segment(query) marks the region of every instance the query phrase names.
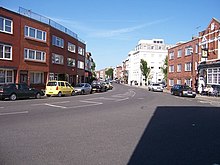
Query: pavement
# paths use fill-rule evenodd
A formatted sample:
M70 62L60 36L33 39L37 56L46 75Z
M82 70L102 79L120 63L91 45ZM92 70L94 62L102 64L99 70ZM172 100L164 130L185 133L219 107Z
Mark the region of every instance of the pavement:
M196 99L201 100L201 102L206 102L216 106L220 106L220 97L210 96L203 95L197 94L196 97ZM132 87L135 87L144 89L148 90L148 86L144 86L132 85ZM163 92L170 93L170 90L167 89L165 87ZM128 84L124 84L126 85L130 86Z

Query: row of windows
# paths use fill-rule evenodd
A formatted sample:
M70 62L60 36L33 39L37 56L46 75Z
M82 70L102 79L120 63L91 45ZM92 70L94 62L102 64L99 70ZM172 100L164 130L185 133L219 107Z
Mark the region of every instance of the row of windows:
M183 83L181 79L177 79L177 83L176 84L182 85L180 84L185 84L191 87L192 85L191 79L189 78L187 79L185 79ZM175 83L173 79L169 79L168 84L169 82L169 86L173 86Z
M192 63L191 62L187 62L186 64L185 62L185 71L191 71L192 69ZM182 70L182 64L177 64L177 72L181 72ZM169 68L169 72L175 72L174 67L174 65L170 65ZM197 65L198 65L196 61L195 63L195 70L197 70Z
M192 55L193 51L193 48L190 46L189 46L185 48L185 56L188 56ZM178 58L182 57L183 51L184 50L180 49L177 51L177 58ZM174 51L171 51L169 54L169 59L171 59L169 60L174 59L175 56ZM196 45L196 48L195 53L198 53L198 45Z
M25 48L24 51L24 59L31 60L33 60L45 62L46 60L46 53L41 51L34 50L28 49Z
M27 26L25 26L24 29L24 33L26 38L29 38L34 39L44 42L48 41L47 40L47 33L45 31L31 27ZM2 17L0 17L0 32L8 33L12 34L13 32L13 21L9 19ZM52 45L59 47L64 48L64 39L58 37L53 35L52 38ZM68 51L76 53L76 46L73 44L69 42L68 43ZM85 54L85 50L81 47L79 45L78 50L78 54L82 55L83 57Z

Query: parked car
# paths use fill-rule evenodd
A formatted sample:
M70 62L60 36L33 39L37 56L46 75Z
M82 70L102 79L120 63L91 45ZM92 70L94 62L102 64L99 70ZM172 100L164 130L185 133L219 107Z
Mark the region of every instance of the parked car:
M75 95L75 91L73 87L66 81L62 81L52 80L54 81L49 81L46 86L46 95L47 97L54 96L58 96L60 97L66 95Z
M107 90L105 84L101 81L94 81L91 83L92 89L92 91L99 92L103 92Z
M154 91L163 92L163 88L160 84L156 83L151 83L148 87L149 92L150 91Z
M88 83L80 83L75 86L74 87L75 93L78 94L87 94L91 93L92 89L91 85Z
M5 84L1 86L0 87L0 100L9 99L13 101L18 99L29 98L36 98L38 99L45 94L43 92L39 90L34 88L30 88L27 84L23 83L15 83L11 84Z
M171 89L171 93L172 95L185 96L191 97L195 98L196 96L196 92L192 90L192 88L186 85L174 84L176 85L173 85Z

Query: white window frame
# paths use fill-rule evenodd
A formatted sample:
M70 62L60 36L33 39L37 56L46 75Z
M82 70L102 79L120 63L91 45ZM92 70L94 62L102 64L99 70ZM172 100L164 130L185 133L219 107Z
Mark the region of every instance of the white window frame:
M173 51L169 53L169 57L170 61L172 59L174 59L174 51Z
M78 63L77 68L82 69L84 69L84 64L85 66L84 62L79 60Z
M67 58L67 66L71 67L75 67L76 61L75 63L76 60L72 58Z
M191 71L192 67L191 69L192 66L192 63L191 62L187 62L186 64L185 62L185 71Z
M177 55L177 56L179 59L182 55L182 49L179 49Z
M78 54L84 56L84 49L82 47L78 46Z
M68 43L68 51L75 53L76 51L76 46L73 44L69 42Z
M64 39L61 38L54 35L52 35L52 45L62 48L64 48Z
M54 53L52 53L52 62L53 64L57 64L64 65L64 56L63 55L59 55Z
M13 21L11 20L0 16L0 21L2 21L2 26L0 28L0 32L8 33L9 34L13 34ZM7 25L7 22L11 23L9 24L11 25ZM7 28L10 28L10 31L7 30Z
M8 45L0 43L0 45L2 48L1 50L0 48L0 53L2 53L2 57L0 57L0 61L1 59L4 60L12 60L12 46L10 45ZM6 58L6 54L10 55L10 58ZM8 52L7 53L7 49L8 47L10 51Z
M46 62L46 53L42 51L34 50L26 48L24 50L24 59L27 60L31 60L41 62ZM38 55L40 52L40 59L38 59Z
M181 85L182 84L182 80L181 79L177 79L177 84Z
M30 72L30 83L33 84L43 84L44 82L44 73L42 72Z
M192 55L192 48L193 47L189 46L185 48L185 56L189 56Z
M174 80L173 79L169 79L169 86L173 86L174 84Z
M24 29L25 29L25 33L24 33L26 38L37 39L35 40L46 42L47 34L45 31L40 30L33 27L27 26L25 26ZM32 37L31 33L32 29L34 33ZM41 34L40 38L39 35L38 37L39 33L41 33Z
M169 68L169 72L171 72L169 73L174 72L174 65L170 65Z
M178 64L177 67L177 72L181 72L182 70L182 64Z
M211 68L207 69L207 83L210 84L218 84L219 86L220 82L220 68Z
M0 69L0 80L3 79L3 82L0 81L0 84L10 83L14 83L14 70L6 69ZM10 72L13 74L9 75L9 73ZM11 81L9 81L9 79L10 77Z

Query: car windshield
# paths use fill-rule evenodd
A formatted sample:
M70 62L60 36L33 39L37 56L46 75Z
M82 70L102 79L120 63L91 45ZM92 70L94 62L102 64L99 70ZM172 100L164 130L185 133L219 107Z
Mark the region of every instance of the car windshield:
M57 82L49 82L48 81L47 86L57 86Z

